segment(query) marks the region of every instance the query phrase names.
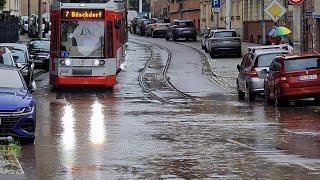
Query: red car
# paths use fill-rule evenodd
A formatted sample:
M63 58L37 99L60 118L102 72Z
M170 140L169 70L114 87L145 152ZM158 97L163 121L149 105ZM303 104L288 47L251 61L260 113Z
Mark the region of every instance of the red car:
M283 104L289 100L294 100L308 98L315 98L316 102L320 102L320 54L306 54L302 55L290 55L288 56L284 55L276 57L272 62L270 67L269 72L265 80L264 86L265 96L268 103L274 102L278 105Z

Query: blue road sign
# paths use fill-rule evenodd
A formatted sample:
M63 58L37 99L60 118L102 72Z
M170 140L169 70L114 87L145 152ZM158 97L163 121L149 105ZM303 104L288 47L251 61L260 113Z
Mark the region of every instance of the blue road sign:
M212 8L221 8L221 0L212 0Z

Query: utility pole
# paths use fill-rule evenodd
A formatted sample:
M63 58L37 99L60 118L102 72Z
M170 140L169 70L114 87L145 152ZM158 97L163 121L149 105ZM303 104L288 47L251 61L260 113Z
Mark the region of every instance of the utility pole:
M142 6L143 4L142 0L139 0L139 13L142 13L143 9L142 7L144 6Z
M180 0L179 3L179 17L181 21L183 18L183 0Z
M38 38L42 38L43 31L42 26L43 22L42 17L42 0L38 0Z
M262 24L262 44L266 44L266 29L265 16L264 11L265 7L265 3L264 0L261 0L261 18L262 22L261 20Z
M28 6L27 4L28 8L28 31L30 30L30 21L31 11L30 6L31 8L30 1L31 0L28 0ZM28 33L30 32L26 32Z
M233 3L232 5L232 0L226 0L226 29L231 29L231 16L232 12L231 14Z

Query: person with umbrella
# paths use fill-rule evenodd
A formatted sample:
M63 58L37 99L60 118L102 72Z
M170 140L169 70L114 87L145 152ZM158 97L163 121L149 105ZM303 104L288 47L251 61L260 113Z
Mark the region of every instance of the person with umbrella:
M291 33L291 30L287 29L289 28L283 27L278 27L274 26L269 32L268 35L268 39L271 45L272 44L279 44L281 43L281 39L285 36Z

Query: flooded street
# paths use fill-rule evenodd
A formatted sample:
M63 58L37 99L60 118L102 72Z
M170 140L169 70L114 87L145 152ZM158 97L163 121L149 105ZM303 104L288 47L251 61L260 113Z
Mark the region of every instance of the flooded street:
M112 91L96 88L72 88L54 89L50 86L48 72L36 78L38 90L35 95L37 100L37 118L36 139L34 145L23 145L20 160L26 179L320 179L320 107L307 100L297 102L287 107L266 106L263 97L258 97L256 102L239 101L235 90L235 80L237 73L236 65L240 63L241 59L232 57L212 59L201 53L199 42L191 43L186 47L185 42L168 42L163 39L140 38L136 36L130 36L127 45L125 68L118 76L117 84Z

